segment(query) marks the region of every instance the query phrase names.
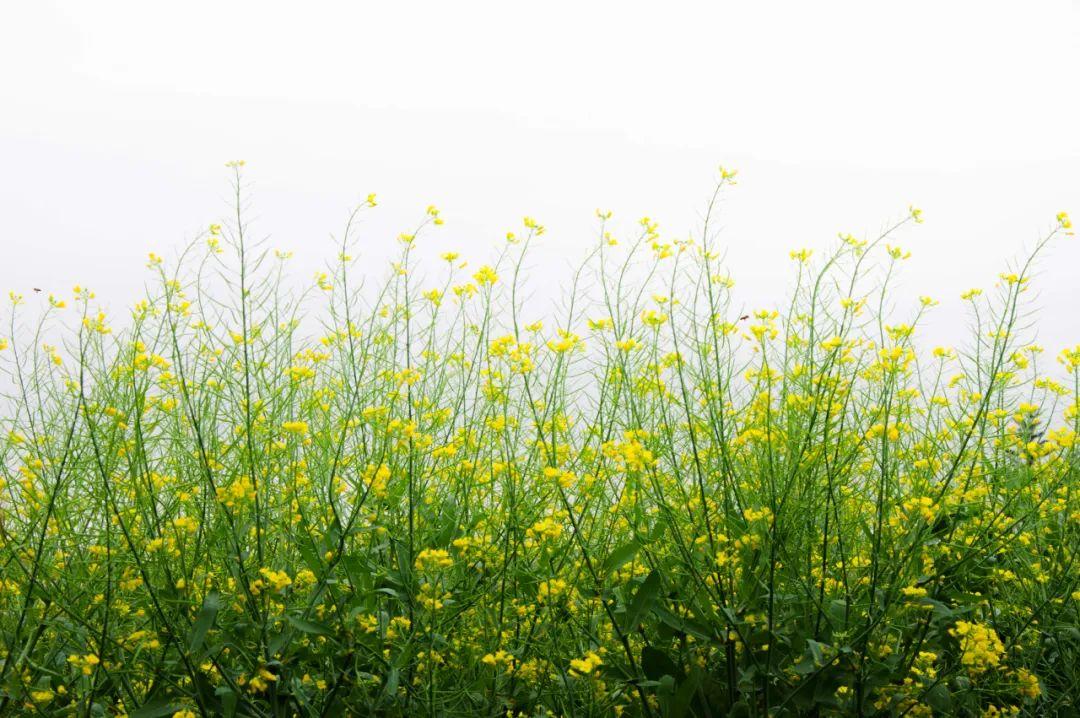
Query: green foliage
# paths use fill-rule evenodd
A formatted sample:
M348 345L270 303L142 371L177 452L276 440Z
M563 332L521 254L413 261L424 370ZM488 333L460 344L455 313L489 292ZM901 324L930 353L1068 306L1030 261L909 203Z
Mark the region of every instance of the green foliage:
M805 250L791 253L797 271L786 307L740 316L714 249L714 198L698 240L666 242L652 220L641 220L638 237L617 244L605 213L595 243L567 286L563 309L540 321L526 313L526 256L544 228L531 218L489 264L472 269L450 254L438 285L422 285L415 248L441 219L432 207L418 229L400 237L401 255L381 285L354 264L357 213L349 220L335 264L315 279L314 298L284 291L282 263L249 239L236 164L237 215L171 264L151 255L156 282L121 327L111 328L84 288L67 310L57 298L32 329L16 296L0 357L10 393L2 419L0 713L105 716L461 716L1072 715L1078 710L1080 508L1077 447L1080 347L1062 352L1056 378L1040 367L1041 348L1023 343L1023 301L1036 254L1071 227L1064 214L1026 262L1001 277L994 293L969 292L973 326L967 346L926 351L913 342L931 299L894 321L885 310L904 251L885 242L921 215L915 210L875 239L847 236L818 262ZM79 313L80 324L65 329L61 311ZM735 177L724 171L716 194Z

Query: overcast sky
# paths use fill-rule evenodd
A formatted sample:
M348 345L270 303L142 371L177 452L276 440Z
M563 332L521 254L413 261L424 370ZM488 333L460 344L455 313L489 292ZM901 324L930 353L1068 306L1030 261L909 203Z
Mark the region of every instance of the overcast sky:
M144 283L147 251L169 256L225 211L227 159L244 158L253 187L258 229L274 246L296 251L298 271L306 273L333 254L328 237L340 228L350 206L371 191L382 203L364 229L371 257L385 257L397 232L411 228L429 202L441 207L447 224L432 241L479 259L528 213L549 227L536 271L562 276L563 262L594 240L594 208L611 208L628 232L642 214L657 218L666 237L683 237L696 228L719 163L740 169L740 182L723 205L723 248L748 308L780 303L790 276L789 248L829 246L839 232L872 233L916 203L927 221L899 238L913 253L899 291L943 300L928 328L929 341L952 337L964 316L959 293L972 286L989 287L1007 263L1052 226L1055 213L1070 210L1080 225L1080 2L754 2L332 3L218 2L4 2L0 9L0 286L28 293L33 285L68 296L73 283L90 284L115 312L132 303ZM1053 246L1039 276L1040 340L1051 352L1080 341L1080 240Z

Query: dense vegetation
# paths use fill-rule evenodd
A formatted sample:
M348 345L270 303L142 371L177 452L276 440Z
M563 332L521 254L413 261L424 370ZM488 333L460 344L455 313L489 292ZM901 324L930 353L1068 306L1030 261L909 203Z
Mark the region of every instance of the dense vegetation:
M447 254L439 283L420 283L415 250L442 220L434 207L400 243L400 256L383 280L353 259L362 214L376 205L374 195L351 216L330 269L301 297L282 288L284 260L252 241L241 210L172 262L150 255L155 284L129 316L111 325L88 289L76 288L70 306L53 296L39 318L14 294L0 360L10 396L2 417L0 714L157 716L474 715L487 716L1076 715L1080 674L1080 458L1077 447L1080 346L1048 362L1022 331L1033 261L1049 242L1071 234L1068 216L1060 214L1034 252L986 292L969 291L972 329L959 347L919 347L915 331L932 298L893 311L890 284L907 254L890 238L921 219L916 208L877 237L844 236L826 253L792 252L794 282L783 305L740 316L717 252L715 204L735 173L723 171L702 228L691 240L667 241L647 218L635 236L615 241L607 213L558 310L524 309L525 257L544 229L532 218L484 265ZM240 163L233 164L237 208L245 202Z

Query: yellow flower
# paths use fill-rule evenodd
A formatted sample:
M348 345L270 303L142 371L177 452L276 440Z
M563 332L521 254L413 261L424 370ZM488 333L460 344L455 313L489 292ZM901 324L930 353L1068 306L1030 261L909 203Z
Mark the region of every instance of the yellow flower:
M566 330L561 329L557 331L560 339L548 341L548 346L551 350L557 353L566 353L571 351L580 344L580 337Z
M35 690L30 693L32 701L42 704L50 702L54 697L54 693L50 690Z
M68 662L81 670L82 674L88 676L92 675L95 666L100 665L100 658L95 654L87 654L83 656L72 655L67 658Z
M546 479L557 481L563 489L568 489L573 486L576 481L576 477L572 472L552 466L544 467L543 474Z
M588 326L591 330L598 331L609 329L613 326L613 322L611 318L606 317L588 321Z
M753 522L761 520L770 521L773 513L769 508L762 508L760 509L748 508L744 510L743 515L747 522Z
M571 674L583 676L591 674L604 663L602 660L595 652L588 651L583 658L570 660Z
M667 321L669 315L653 310L644 310L641 314L641 319L644 324L651 327L658 327Z
M286 371L286 373L292 381L297 382L301 381L305 379L313 378L316 374L315 370L307 366L297 365L289 367Z
M549 603L557 600L562 596L568 594L568 584L564 580L555 578L547 581L543 581L538 585L537 601L540 603Z
M997 634L992 628L983 624L978 624L965 621L958 621L954 628L949 629L949 634L959 640L962 654L961 661L971 674L976 675L983 673L992 668L998 667L1004 654L1004 647Z
M1025 697L1034 699L1039 697L1041 693L1038 677L1033 673L1024 668L1017 669L1017 681L1019 685L1019 692Z
M1080 343L1073 348L1068 348L1062 351L1057 360L1070 371L1074 371L1080 367Z
M900 260L908 259L912 256L910 252L904 250L900 247L886 244L885 246L888 253L893 259Z
M282 429L287 433L299 435L305 435L308 431L308 424L304 421L290 421L282 423Z
M400 386L413 386L422 379L423 373L414 368L406 368L397 372L394 376L396 383Z
M973 288L968 290L961 294L961 298L965 300L971 300L978 296L982 294L982 290L978 288Z
M255 496L255 488L253 482L247 477L242 476L233 481L228 487L218 487L216 493L216 498L227 506L231 508L235 507L238 503L242 503L253 500Z
M449 568L453 566L453 560L447 551L442 549L423 549L417 556L414 567L418 570L436 571L440 569Z
M486 654L481 658L481 662L488 666L495 667L502 665L512 665L515 659L513 655L501 649L493 653Z
M473 276L475 281L482 286L495 284L498 280L498 277L493 268L488 265L483 265Z
M421 585L418 599L421 606L431 611L438 611L444 607L444 601L452 596L450 593L438 589L430 583L425 582Z
M282 592L292 584L292 580L286 572L282 571L275 571L265 567L260 569L259 573L267 580L272 588L279 593Z
M558 539L561 535L563 530L561 524L550 517L546 517L534 523L526 532L527 538L538 541L551 540ZM556 478L563 473L556 469L557 474Z
M928 593L926 588L914 586L910 586L901 588L901 592L907 599L916 599L925 597Z
M255 676L252 677L248 683L250 692L265 692L269 686L269 682L276 682L279 678L265 668L259 668Z
M539 236L545 232L545 228L534 219L527 216L523 220L524 226Z

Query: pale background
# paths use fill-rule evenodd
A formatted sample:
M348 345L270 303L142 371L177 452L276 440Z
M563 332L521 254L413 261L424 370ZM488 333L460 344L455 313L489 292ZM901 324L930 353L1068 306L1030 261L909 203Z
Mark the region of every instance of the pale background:
M441 206L447 225L429 241L479 259L528 213L549 227L533 270L559 281L595 233L594 208L612 209L624 235L647 213L670 239L695 231L718 164L738 167L740 182L723 205L723 248L746 307L779 305L790 279L790 247L825 248L839 232L872 233L916 203L927 221L899 238L914 253L899 288L906 296L931 295L943 300L927 327L927 341L949 341L964 318L961 290L992 285L998 272L1052 225L1057 211L1070 210L1080 226L1080 2L1070 2L562 3L544 3L5 2L0 9L0 288L29 293L33 285L68 297L72 283L90 284L115 314L135 300L146 279L146 252L171 255L226 211L226 160L244 158L253 184L258 229L275 246L296 251L297 272L306 278L333 253L329 240L353 203L374 190L382 203L364 226L366 252L377 262L392 250L395 233L412 228L429 202ZM1080 240L1058 243L1041 266L1039 339L1051 353L1080 341Z

